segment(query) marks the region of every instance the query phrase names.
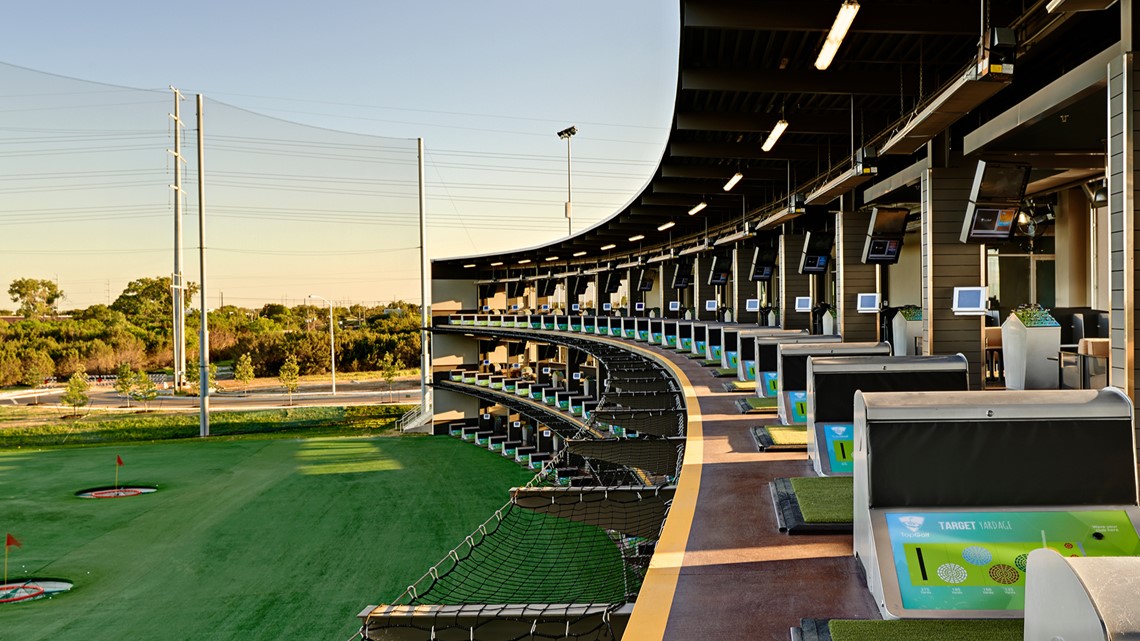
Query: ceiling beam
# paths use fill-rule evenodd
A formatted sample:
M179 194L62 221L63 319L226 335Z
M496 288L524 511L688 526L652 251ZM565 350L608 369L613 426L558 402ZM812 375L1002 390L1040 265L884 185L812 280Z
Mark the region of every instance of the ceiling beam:
M735 0L730 2L701 0L686 0L684 4L683 25L687 27L769 31L825 32L830 29L839 3L834 0L798 0L793 6L787 3ZM936 2L916 1L909 5L898 3L864 3L851 28L852 33L977 36L979 20L977 1L965 2L949 0Z
M677 114L675 125L676 130L695 130L725 132L769 133L781 116L773 114L754 114L697 112ZM850 116L846 114L841 115L823 116L812 114L797 114L794 118L795 132L808 134L849 135L851 130L850 123Z
M864 95L899 96L900 90L907 96L917 93L916 80L904 78L901 88L899 74L895 71L850 71L834 70L820 71L749 69L686 69L681 71L681 90L745 92L758 93L797 93L843 95L857 94Z
M716 180L723 183L736 171L735 167L704 165L685 165L673 163L671 164L661 164L660 173L661 178L690 178ZM743 182L760 181L784 180L787 172L783 170L760 168L747 168Z

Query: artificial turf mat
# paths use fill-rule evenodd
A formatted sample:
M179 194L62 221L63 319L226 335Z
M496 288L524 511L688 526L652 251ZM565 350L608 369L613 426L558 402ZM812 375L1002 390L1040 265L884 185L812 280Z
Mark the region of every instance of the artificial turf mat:
M4 529L24 544L9 551L9 578L44 576L73 580L75 589L52 599L0 606L0 638L27 641L66 639L97 641L178 637L197 640L270 639L278 640L347 639L360 627L355 615L367 605L391 601L508 500L508 487L524 484L531 475L509 460L447 437L376 437L366 438L200 440L112 446L0 452L0 499ZM157 485L157 493L129 499L85 500L73 497L76 490L113 483L117 456L123 457L119 483Z
M766 425L768 426L755 426L750 429L758 448L763 451L806 451L806 427L798 426Z
M778 398L764 398L757 396L748 396L741 400L746 404L750 411L756 411L773 410L777 408L778 402Z
M706 360L701 360L700 364L705 367L716 367L720 365L722 361L719 359L704 359Z
M755 392L756 381L740 381L728 381L722 384L726 392Z
M738 374L738 370L735 368L718 368L714 370L714 375L718 377L736 377Z
M1024 622L1020 619L959 620L919 620L915 619L899 620L829 620L830 641L1019 641L1023 639Z
M806 523L853 523L853 477L799 477L789 479Z
M846 521L807 521L801 508L796 492L793 488L792 482L797 479L781 478L776 478L769 484L769 488L779 530L791 534L840 533L850 534L853 530L850 506L847 510ZM818 519L829 517L818 510L813 516ZM848 500L852 500L849 493Z

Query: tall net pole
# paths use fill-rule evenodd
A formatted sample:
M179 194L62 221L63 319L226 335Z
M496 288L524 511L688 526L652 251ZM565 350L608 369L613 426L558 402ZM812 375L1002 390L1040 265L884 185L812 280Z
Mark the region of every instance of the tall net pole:
M200 273L200 325L199 348L200 430L200 437L209 436L209 397L210 391L208 326L205 245L205 200L204 171L203 96L197 93L197 171L198 193L199 249Z
M185 352L185 301L183 291L183 258L182 254L183 236L182 224L183 210L182 168L184 160L181 151L181 143L183 124L180 117L180 107L183 97L178 89L170 87L174 94L174 110L171 116L174 123L174 146L173 153L175 165L173 189L175 193L174 206L174 262L171 282L173 326L173 371L175 391L181 390L185 382L186 357Z
M417 138L419 226L420 239L421 281L421 411L430 411L431 406L427 384L430 368L429 331L431 315L430 310L431 297L430 292L430 280L428 256L426 241L427 236L426 215L426 196L424 164L424 143L423 138Z

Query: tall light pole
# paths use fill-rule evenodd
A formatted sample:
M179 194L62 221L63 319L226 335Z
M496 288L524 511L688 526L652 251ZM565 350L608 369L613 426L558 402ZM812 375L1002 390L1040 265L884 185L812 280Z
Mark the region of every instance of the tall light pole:
M558 138L567 140L567 200L565 204L565 216L568 222L568 235L572 235L572 194L571 171L571 139L578 131L575 126L571 126L563 130L557 132Z
M333 305L331 301L317 295L311 294L306 297L312 299L314 298L327 302L329 307L329 323L330 345L330 364L332 383L332 395L336 395L335 360L335 347L334 332Z

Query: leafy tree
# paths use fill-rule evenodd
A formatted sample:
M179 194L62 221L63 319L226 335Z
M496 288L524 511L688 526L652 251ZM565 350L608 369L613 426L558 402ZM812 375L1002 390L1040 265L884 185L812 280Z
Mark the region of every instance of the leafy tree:
M296 358L290 354L286 359L284 364L280 368L278 376L280 382L287 391L289 395L289 405L292 406L292 394L295 393L299 385L299 374L300 370Z
M114 386L116 393L126 399L128 408L131 407L130 403L134 393L139 384L135 372L127 362L121 362L116 371L116 380Z
M380 369L382 377L389 387L389 393L390 403L393 399L393 388L394 382L399 374L400 369L392 352L386 352L380 363Z
M172 315L173 304L172 281L170 277L147 278L143 277L130 282L121 294L111 305L111 309L123 313L129 320L137 325L148 328L163 327L169 329L173 322ZM186 307L188 310L193 296L198 290L198 285L189 282L183 293Z
M136 370L133 375L136 382L135 388L132 390L131 395L135 400L143 404L144 410L149 410L149 403L156 399L158 395L158 389L153 380L143 370Z
M21 360L22 377L21 382L35 389L43 385L46 379L53 375L55 365L49 354L41 350L29 350ZM38 404L38 393L34 398L34 403Z
M187 364L186 380L200 393L201 388L200 383L200 366L197 359L191 359ZM218 370L217 363L210 362L208 366L208 376L207 385L209 389L215 389Z
M9 288L8 293L12 301L19 303L18 313L26 318L45 317L54 311L55 302L62 297L63 293L53 281L43 279L21 278L13 281Z
M79 408L86 406L90 399L88 393L90 386L84 371L80 369L73 374L68 381L66 389L61 399L62 404L66 405L73 408L73 416L77 416Z
M247 385L254 379L255 375L252 360L249 353L243 353L238 359L235 366L233 375L235 380L243 386Z

